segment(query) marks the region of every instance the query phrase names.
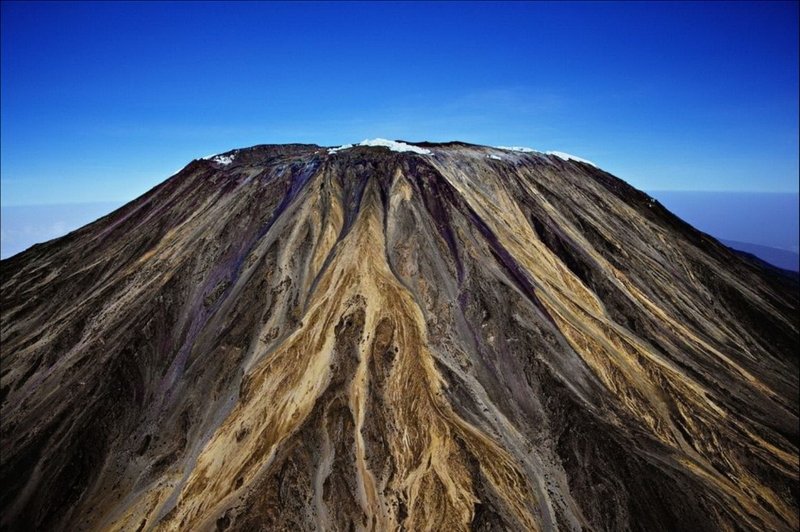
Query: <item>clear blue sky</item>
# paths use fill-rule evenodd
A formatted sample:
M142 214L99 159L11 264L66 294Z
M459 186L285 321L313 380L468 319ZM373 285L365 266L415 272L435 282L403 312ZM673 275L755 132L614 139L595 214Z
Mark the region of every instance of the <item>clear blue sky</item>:
M2 205L131 200L195 157L260 143L309 142L332 146L374 136L415 140L460 140L493 145L524 145L544 150L561 150L585 157L643 189L798 191L798 3L602 4L358 3L317 4L231 3L42 4L2 2Z

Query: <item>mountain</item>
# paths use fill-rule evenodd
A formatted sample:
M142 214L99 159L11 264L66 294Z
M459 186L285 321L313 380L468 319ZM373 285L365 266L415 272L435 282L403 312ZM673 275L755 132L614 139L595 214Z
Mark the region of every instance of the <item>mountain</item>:
M377 141L328 149L312 145L261 145L195 161L143 196L89 225L2 261L2 321L0 522L6 530L580 530L794 530L798 521L798 283L736 253L675 217L649 196L587 162L566 155L468 145Z
M762 260L782 269L792 272L798 272L800 269L800 255L791 251L750 243L721 239L720 242L733 249L754 255Z

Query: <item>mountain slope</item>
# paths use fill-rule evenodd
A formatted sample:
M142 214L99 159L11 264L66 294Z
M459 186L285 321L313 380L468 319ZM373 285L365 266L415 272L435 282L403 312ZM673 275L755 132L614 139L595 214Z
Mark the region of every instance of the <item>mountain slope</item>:
M794 529L798 518L798 284L747 261L670 214L655 201L594 166L559 156L450 143L418 145L410 152L369 145L332 150L306 145L260 146L194 162L154 190L87 227L2 262L2 524L9 529L335 529L582 529Z

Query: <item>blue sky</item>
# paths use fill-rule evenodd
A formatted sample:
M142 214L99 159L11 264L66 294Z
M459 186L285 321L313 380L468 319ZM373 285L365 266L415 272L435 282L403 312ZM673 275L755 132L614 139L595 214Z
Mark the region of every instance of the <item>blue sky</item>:
M288 4L22 3L2 2L2 205L12 205L129 200L149 189L195 157L260 143L307 142L334 145L375 137L441 141L455 139L494 145L524 145L544 150L559 150L581 155L644 190L798 191L798 3L673 3L642 4L460 3Z

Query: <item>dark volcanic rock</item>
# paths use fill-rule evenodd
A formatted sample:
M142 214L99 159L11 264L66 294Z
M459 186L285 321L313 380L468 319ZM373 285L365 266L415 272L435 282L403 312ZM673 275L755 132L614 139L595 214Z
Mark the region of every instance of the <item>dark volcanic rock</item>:
M362 529L499 530L793 530L798 523L798 282L762 264L742 257L676 218L650 197L587 163L552 156L454 143L419 143L416 153L361 146L335 151L308 145L259 146L197 161L135 201L82 229L2 261L2 318L0 524L7 530L283 530Z

